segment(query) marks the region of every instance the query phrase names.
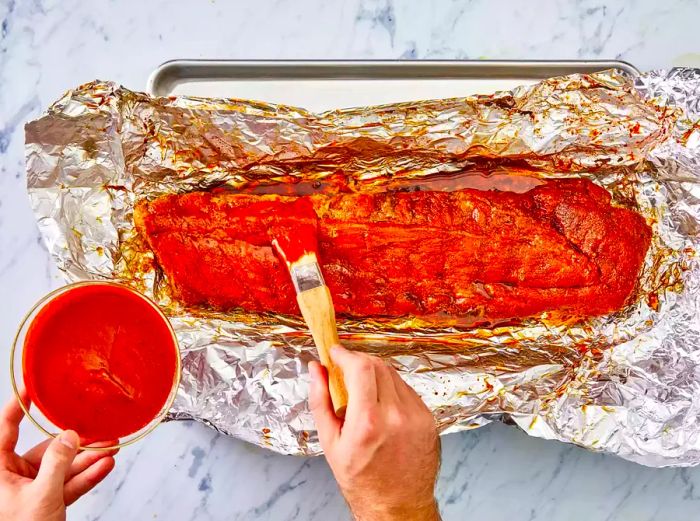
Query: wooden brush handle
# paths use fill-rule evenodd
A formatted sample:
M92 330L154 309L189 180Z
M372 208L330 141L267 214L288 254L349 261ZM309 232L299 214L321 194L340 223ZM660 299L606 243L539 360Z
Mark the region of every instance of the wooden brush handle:
M336 326L334 309L330 293L327 286L323 285L297 294L297 299L302 315L310 330L319 355L321 363L328 371L329 387L331 397L335 412L338 417L343 418L346 410L348 399L342 372L332 361L330 355L330 348L339 342Z

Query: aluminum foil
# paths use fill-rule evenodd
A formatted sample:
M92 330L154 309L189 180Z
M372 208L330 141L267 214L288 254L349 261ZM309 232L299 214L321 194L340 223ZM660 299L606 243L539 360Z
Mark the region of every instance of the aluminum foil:
M95 81L70 91L26 127L27 183L31 202L45 243L67 280L110 279L130 284L155 299L169 314L179 339L183 363L182 382L169 418L199 420L222 432L285 454L318 454L320 449L307 402L307 362L316 356L310 336L298 318L236 311L227 314L181 307L170 295L167 282L133 226L134 201L167 193L223 186L240 191L298 193L331 189L338 181L353 190L484 187L496 181L514 190L523 179L585 176L608 189L615 203L640 211L654 228L654 238L632 303L618 313L581 322L548 314L516 324L474 329L458 321L435 323L420 318L339 320L340 339L349 347L385 357L421 395L433 412L443 434L478 427L496 419L514 422L530 435L569 442L652 466L693 465L700 462L700 158L700 70L676 69L669 72L652 72L634 80L617 71L557 78L493 95L357 108L314 114L299 108L243 100L184 97L152 98L108 82Z

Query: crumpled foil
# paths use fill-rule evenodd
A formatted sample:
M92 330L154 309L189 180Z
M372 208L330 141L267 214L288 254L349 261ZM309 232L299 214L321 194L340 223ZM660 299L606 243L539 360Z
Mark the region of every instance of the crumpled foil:
M586 177L608 189L615 203L639 210L653 227L654 236L633 302L618 313L584 321L565 320L549 314L517 324L472 328L458 322L432 323L418 318L339 320L339 335L346 346L385 357L432 408L442 434L475 428L496 419L513 422L530 435L569 442L652 466L693 465L700 462L700 143L700 70L674 69L631 78L618 71L556 78L494 95L338 110L316 114L297 108L244 100L185 97L152 98L108 82L92 82L67 93L26 129L27 182L31 203L46 245L68 281L111 279L130 284L156 300L171 318L179 340L183 364L182 381L169 419L196 419L224 433L287 454L319 454L320 448L307 401L307 362L316 356L309 334L299 318L237 311L225 313L183 308L169 295L167 282L133 228L133 205L140 198L221 186L243 191L300 193L326 189L340 178L353 190L430 188L449 189L527 178Z

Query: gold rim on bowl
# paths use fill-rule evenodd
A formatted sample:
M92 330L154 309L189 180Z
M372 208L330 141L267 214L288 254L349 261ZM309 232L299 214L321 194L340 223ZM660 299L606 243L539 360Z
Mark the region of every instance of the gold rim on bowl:
M128 446L142 439L153 431L162 421L174 402L181 379L181 362L178 342L171 323L161 309L149 298L134 289L122 284L108 281L85 281L68 284L50 292L40 299L24 316L18 328L11 347L10 356L10 378L14 394L26 416L39 430L49 437L55 438L61 430L56 427L52 429L53 423L46 419L44 420L52 426L47 426L30 411L30 407L25 404L19 389L16 376L16 355L20 338L26 336L26 330L36 314L48 303L59 295L78 287L93 285L104 285L115 286L126 290L137 296L149 304L165 322L170 332L176 354L176 368L171 391L161 411L146 425L137 431L122 438L126 440L113 445L101 447L85 446L80 446L79 450L108 451ZM22 341L22 346L19 346L19 353L23 354L24 346ZM19 370L23 371L21 362ZM36 411L41 412L36 406ZM53 433L52 430L59 430Z

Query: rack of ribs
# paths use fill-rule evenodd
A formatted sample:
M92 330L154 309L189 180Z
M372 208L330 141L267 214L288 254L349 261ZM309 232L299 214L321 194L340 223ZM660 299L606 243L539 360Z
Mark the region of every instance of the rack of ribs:
M176 298L188 306L206 306L221 310L240 308L251 311L299 314L293 287L287 269L272 247L270 230L311 230L318 247L318 256L338 314L353 317L449 316L468 317L476 323L521 319L555 311L578 317L602 315L622 309L632 294L651 239L651 230L641 215L629 209L613 206L608 191L585 179L550 180L524 193L478 190L319 194L305 196L253 195L218 191L168 195L137 203L134 222L166 275Z

